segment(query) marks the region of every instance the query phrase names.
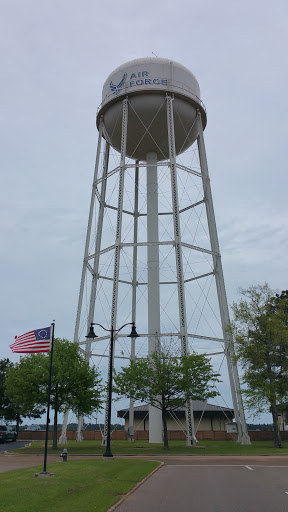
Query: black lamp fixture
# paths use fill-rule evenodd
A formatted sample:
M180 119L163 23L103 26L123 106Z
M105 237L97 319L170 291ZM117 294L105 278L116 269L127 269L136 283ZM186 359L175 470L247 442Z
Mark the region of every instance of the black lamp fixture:
M108 385L108 412L107 431L107 435L106 450L102 457L109 458L113 457L111 450L111 416L112 394L113 367L114 338L114 335L122 330L126 325L132 325L131 332L127 337L130 337L131 339L135 339L139 336L136 330L135 322L128 322L123 325L118 329L114 329L113 324L110 329L106 329L105 327L98 323L91 322L90 329L86 337L88 341L89 340L93 341L98 336L95 334L93 326L96 325L100 326L101 328L110 333L110 349L109 362Z
M87 338L87 342L89 340L93 340L98 337L95 333L94 330L93 325L95 325L95 324L91 322L89 331L87 335L85 337Z
M131 338L133 339L134 338L140 337L136 331L135 322L132 322L132 326L130 335L126 336Z

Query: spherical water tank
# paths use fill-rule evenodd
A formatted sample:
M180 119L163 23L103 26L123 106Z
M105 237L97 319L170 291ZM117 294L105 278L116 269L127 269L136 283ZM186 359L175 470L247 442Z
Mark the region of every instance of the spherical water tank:
M104 138L119 152L121 148L122 120L122 103L124 98L128 97L128 123L127 132L126 155L131 158L145 161L147 153L156 152L158 161L169 158L166 101L166 95L170 93L174 98L173 103L175 138L176 153L179 154L186 150L196 140L199 130L196 120L197 112L200 111L204 129L206 125L206 112L200 98L200 89L197 80L189 70L179 63L166 59L153 57L137 59L122 65L110 74L103 86L102 102L97 115L97 128L103 115L104 123Z

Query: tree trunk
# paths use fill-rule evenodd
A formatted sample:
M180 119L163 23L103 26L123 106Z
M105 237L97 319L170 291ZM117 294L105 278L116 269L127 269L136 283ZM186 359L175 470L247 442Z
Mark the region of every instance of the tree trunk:
M16 429L18 435L19 433L19 428L21 420L21 418L19 414L17 414L16 419Z
M274 440L274 444L276 448L282 448L282 443L280 435L279 427L278 422L278 417L277 408L275 403L271 403L271 409L273 420Z
M166 408L163 408L162 411L163 432L164 444L164 449L167 450L169 449L168 442L168 438L167 421L167 413Z
M54 414L54 420L53 437L53 445L52 449L55 450L57 450L57 438L58 434L57 427L57 420L58 418L57 409L55 409Z

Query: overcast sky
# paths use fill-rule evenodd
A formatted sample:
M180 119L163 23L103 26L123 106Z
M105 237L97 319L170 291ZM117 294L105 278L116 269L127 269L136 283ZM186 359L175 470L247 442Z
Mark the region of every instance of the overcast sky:
M108 2L61 0L57 2L29 0L3 0L0 25L1 71L0 93L1 195L1 291L0 358L7 357L17 362L20 355L13 355L8 347L15 336L35 328L45 327L56 319L56 336L72 339L75 321L97 139L94 115L101 101L102 85L113 69L131 59L154 55L170 58L183 64L194 73L200 84L202 99L207 109L208 121L205 138L218 231L229 303L239 298L238 288L267 281L272 289L287 289L287 150L288 104L287 86L288 0L231 2L227 0L194 2L182 0L176 2L159 0Z

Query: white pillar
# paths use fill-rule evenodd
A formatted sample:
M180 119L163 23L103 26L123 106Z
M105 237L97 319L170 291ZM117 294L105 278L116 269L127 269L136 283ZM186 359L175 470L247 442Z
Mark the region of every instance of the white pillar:
M68 411L66 411L63 418L63 423L62 430L61 434L59 438L59 444L67 444L67 434L68 416Z
M182 253L180 220L178 191L177 178L176 153L175 144L174 119L173 110L173 98L168 94L166 98L167 106L167 124L168 132L169 154L171 177L171 186L174 230L176 266L177 278L178 300L180 326L181 342L181 351L183 356L189 356L188 344L187 325L186 313L185 294L184 277ZM195 445L197 441L195 436L195 432L193 408L193 402L190 398L186 404L186 445L191 446Z
M95 196L97 185L96 185L100 160L103 129L103 118L101 118L100 122L98 139L96 156L92 190L88 222L85 247L79 295L77 312L74 335L74 343L79 343L79 328L82 309L87 267L92 226L95 204ZM82 441L83 439L82 433L83 425L83 419L80 415L78 418L78 424L76 436L76 441ZM64 440L67 439L66 433L69 411L66 411L64 415L62 430L60 439ZM90 345L86 344L86 360L89 361L91 353ZM89 320L88 324L88 328L92 320Z
M126 148L127 134L128 112L128 100L124 98L122 105L122 126L121 149L121 155L119 173L118 203L116 228L115 239L114 273L113 276L112 304L111 311L111 327L116 331L118 295L119 279L120 266L121 244L122 228L123 208L124 186L124 179L126 167ZM107 391L106 399L105 420L104 431L102 441L102 446L107 446L108 425L109 403L109 391ZM109 361L112 357L112 372L114 367L114 354L112 351L112 344L110 343ZM110 379L110 368L108 371L108 383ZM115 346L115 340L116 332L114 338L114 348Z
M218 299L221 319L223 334L225 340L225 353L226 357L235 417L237 423L238 431L238 441L242 444L250 444L250 440L246 424L237 367L234 361L234 353L233 340L229 331L230 323L230 319L224 279L219 245L213 203L207 161L204 140L201 116L199 112L198 116L199 128L199 134L197 139L200 163L203 180L203 185L209 232L210 236L211 248L213 252L213 259L215 276Z
M160 295L159 272L159 255L158 210L158 187L157 164L157 153L150 152L146 154L147 168L147 240L148 244L147 251L148 283L148 332L150 336L148 342L148 349L149 355L156 351L160 346L160 341L159 337L160 331ZM162 443L162 417L161 410L149 405L149 443Z

